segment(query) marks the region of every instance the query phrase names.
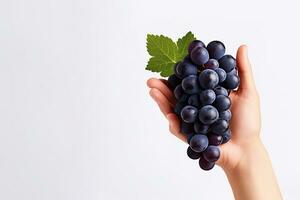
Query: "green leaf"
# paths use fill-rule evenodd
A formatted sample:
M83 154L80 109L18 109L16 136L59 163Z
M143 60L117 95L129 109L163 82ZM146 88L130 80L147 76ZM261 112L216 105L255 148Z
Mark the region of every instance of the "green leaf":
M161 76L166 77L172 74L173 69L173 65L177 62L177 58L178 50L176 43L172 41L173 40L163 35L157 36L159 35L154 35L148 34L147 37L147 49L148 53L152 56L148 62L146 69L155 72L161 72Z
M176 62L177 54L177 47L175 43L168 37L161 35L160 36L148 34L147 37L147 47L148 53L152 56L159 56L164 55L166 59L170 60L168 61Z
M181 38L180 38L177 40L178 52L177 60L183 60L183 59L188 53L188 47L191 42L196 39L193 33L191 31L186 34L186 35Z
M161 76L166 77L170 76L173 72L173 67L175 63L183 59L188 53L188 47L189 43L195 39L194 35L190 31L183 37L177 40L177 44L168 37L161 35L157 35L147 34L147 49L148 53L152 56L149 60L147 65L146 70L149 70L153 72L159 72Z
M161 76L166 77L170 76L173 72L173 67L175 63L172 61L167 60L165 56L161 55L159 56L151 57L148 62L146 69L151 71L154 72L160 72Z

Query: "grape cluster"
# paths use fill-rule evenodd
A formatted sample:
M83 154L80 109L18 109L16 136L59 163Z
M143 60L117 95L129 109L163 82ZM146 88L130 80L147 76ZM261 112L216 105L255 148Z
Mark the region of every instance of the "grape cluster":
M189 146L187 150L188 157L192 159L199 159L199 165L204 170L211 170L220 156L220 149L218 146L229 141L231 137L231 132L229 128L229 123L232 116L230 109L231 103L229 96L230 91L236 89L239 84L239 78L236 66L236 59L230 55L225 55L225 47L223 43L219 41L212 41L206 46L201 40L194 40L189 44L188 51L188 55L181 61L174 65L174 73L168 79L168 85L173 92L177 102L175 106L174 111L181 120L181 132L186 134Z

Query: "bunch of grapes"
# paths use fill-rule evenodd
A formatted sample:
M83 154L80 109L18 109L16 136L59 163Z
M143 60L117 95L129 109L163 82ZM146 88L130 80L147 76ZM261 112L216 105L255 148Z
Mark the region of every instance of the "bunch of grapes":
M195 40L189 44L188 54L183 60L174 65L174 73L168 79L168 85L172 90L177 101L174 111L181 120L181 132L186 134L189 146L187 150L187 155L192 159L199 159L199 165L204 170L211 170L220 156L220 149L218 146L229 141L231 137L231 132L229 128L230 120L232 116L230 109L231 103L229 96L230 91L236 89L239 84L239 78L236 66L236 61L234 57L230 55L225 55L225 47L223 43L219 41L212 41L206 46L201 40Z

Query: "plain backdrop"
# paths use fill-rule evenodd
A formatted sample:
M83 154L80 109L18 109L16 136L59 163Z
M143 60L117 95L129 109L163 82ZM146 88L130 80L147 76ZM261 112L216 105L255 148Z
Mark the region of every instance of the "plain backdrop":
M240 44L248 44L257 86L260 92L263 127L262 136L271 158L285 199L295 200L300 198L299 141L299 105L300 97L299 82L300 78L299 49L300 43L299 14L297 1L199 1L155 0L149 1L130 0L0 0L0 200L55 200L174 199L234 199L223 171L218 166L209 172L201 171L196 161L191 161L186 155L187 145L169 134L167 121L149 96L145 81L150 77L158 75L144 70L149 57L146 51L146 33L164 34L176 39L190 30L200 39L206 42L217 39L226 43L227 52L234 55Z

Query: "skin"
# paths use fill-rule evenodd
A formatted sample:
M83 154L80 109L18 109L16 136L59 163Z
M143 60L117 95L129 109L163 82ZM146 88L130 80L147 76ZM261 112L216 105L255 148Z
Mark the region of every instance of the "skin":
M242 45L237 52L237 65L240 78L240 84L238 90L231 92L230 96L232 103L231 111L232 115L230 126L232 133L232 137L229 142L220 146L221 150L221 155L217 163L224 171L230 184L236 200L265 200L267 199L278 200L282 199L279 187L269 158L266 150L260 139L261 122L259 96L255 85L250 63L248 58L246 45ZM162 113L167 119L169 123L169 128L170 132L180 139L186 142L186 137L180 131L180 122L177 116L172 112L176 101L171 90L167 87L166 80L151 78L146 82L150 90L150 95L158 105Z

